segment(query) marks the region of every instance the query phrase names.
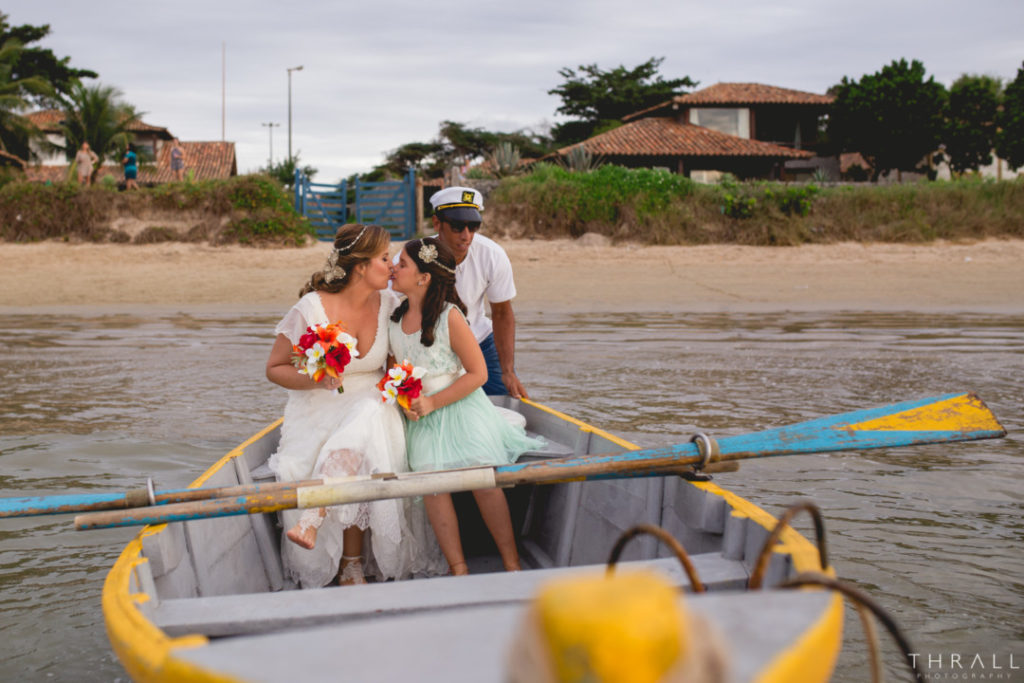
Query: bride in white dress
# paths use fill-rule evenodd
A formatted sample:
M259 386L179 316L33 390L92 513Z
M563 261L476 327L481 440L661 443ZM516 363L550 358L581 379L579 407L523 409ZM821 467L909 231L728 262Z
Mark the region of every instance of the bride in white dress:
M299 300L276 326L277 337L267 363L267 379L289 390L279 448L269 462L279 481L338 476L408 471L402 421L396 407L383 404L376 384L384 374L388 351L388 319L399 300L387 287L390 269L388 232L379 226L352 224L339 229L326 268L312 275ZM414 573L441 573L445 565L427 528L421 500L396 499L301 511L284 511L286 538L282 540L282 557L286 575L304 588L325 586L337 575L342 585L365 583L364 571L382 580L407 578ZM310 326L339 322L357 341L357 351L338 380L327 376L318 384L291 365L292 347Z

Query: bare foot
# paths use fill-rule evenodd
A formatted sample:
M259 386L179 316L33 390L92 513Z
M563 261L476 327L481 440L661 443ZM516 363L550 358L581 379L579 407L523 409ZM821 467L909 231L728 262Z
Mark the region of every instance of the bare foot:
M306 549L314 549L318 531L315 527L304 525L301 521L285 534L289 540L299 546Z
M295 526L286 532L287 539L305 549L314 549L317 539L318 529L323 522L326 512L324 508L306 510L303 512Z
M510 572L516 572L521 571L521 566L518 560L517 560L512 563L504 563L504 567L505 571Z
M457 562L450 566L450 575L457 576L468 575L469 573L467 563L464 561L460 562Z

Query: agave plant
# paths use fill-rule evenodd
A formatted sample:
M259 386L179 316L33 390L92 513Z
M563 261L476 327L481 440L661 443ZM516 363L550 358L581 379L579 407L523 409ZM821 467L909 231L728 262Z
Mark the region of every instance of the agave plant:
M493 173L500 178L515 174L521 171L520 163L521 159L521 155L519 149L507 140L499 143L488 155L488 159L492 167Z
M590 152L583 143L570 148L568 152L563 155L560 160L563 166L568 170L574 172L585 172L594 170L603 164L603 158Z

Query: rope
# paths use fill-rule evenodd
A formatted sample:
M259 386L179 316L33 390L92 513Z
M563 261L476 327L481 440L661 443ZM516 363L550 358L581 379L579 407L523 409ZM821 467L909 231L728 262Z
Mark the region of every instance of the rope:
M635 537L645 534L653 535L664 543L673 551L683 567L690 582L693 592L698 593L705 592L705 588L698 576L696 569L682 545L671 535L662 528L648 524L640 524L629 529L620 536L613 548L609 557L606 574L610 577L614 574L615 566L626 544Z
M783 531L787 527L794 516L801 511L806 511L813 517L817 544L819 552L819 564L823 571L828 569L828 564L824 522L820 510L813 502L803 501L793 505L784 512L769 535L758 557L748 583L748 589L753 590L760 589L770 556Z
M924 675L910 654L917 651L910 645L908 640L894 620L874 599L859 589L851 585L821 574L812 572L803 572L793 579L780 584L778 588L792 589L811 585L825 587L838 592L855 604L860 609L861 605L870 611L872 615L884 625L899 647L908 666L912 671L917 681L925 680ZM873 656L872 667L873 672L880 670L880 665L877 659L877 648L869 646Z

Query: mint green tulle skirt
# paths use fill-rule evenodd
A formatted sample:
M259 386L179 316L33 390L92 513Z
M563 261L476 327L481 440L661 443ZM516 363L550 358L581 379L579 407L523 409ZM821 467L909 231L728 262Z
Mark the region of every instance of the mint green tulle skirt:
M512 424L503 417L481 389L477 389L463 399L434 411L418 421L405 421L408 463L412 471L432 471L477 466L512 464L523 452L544 449L544 439L528 437L522 428Z

